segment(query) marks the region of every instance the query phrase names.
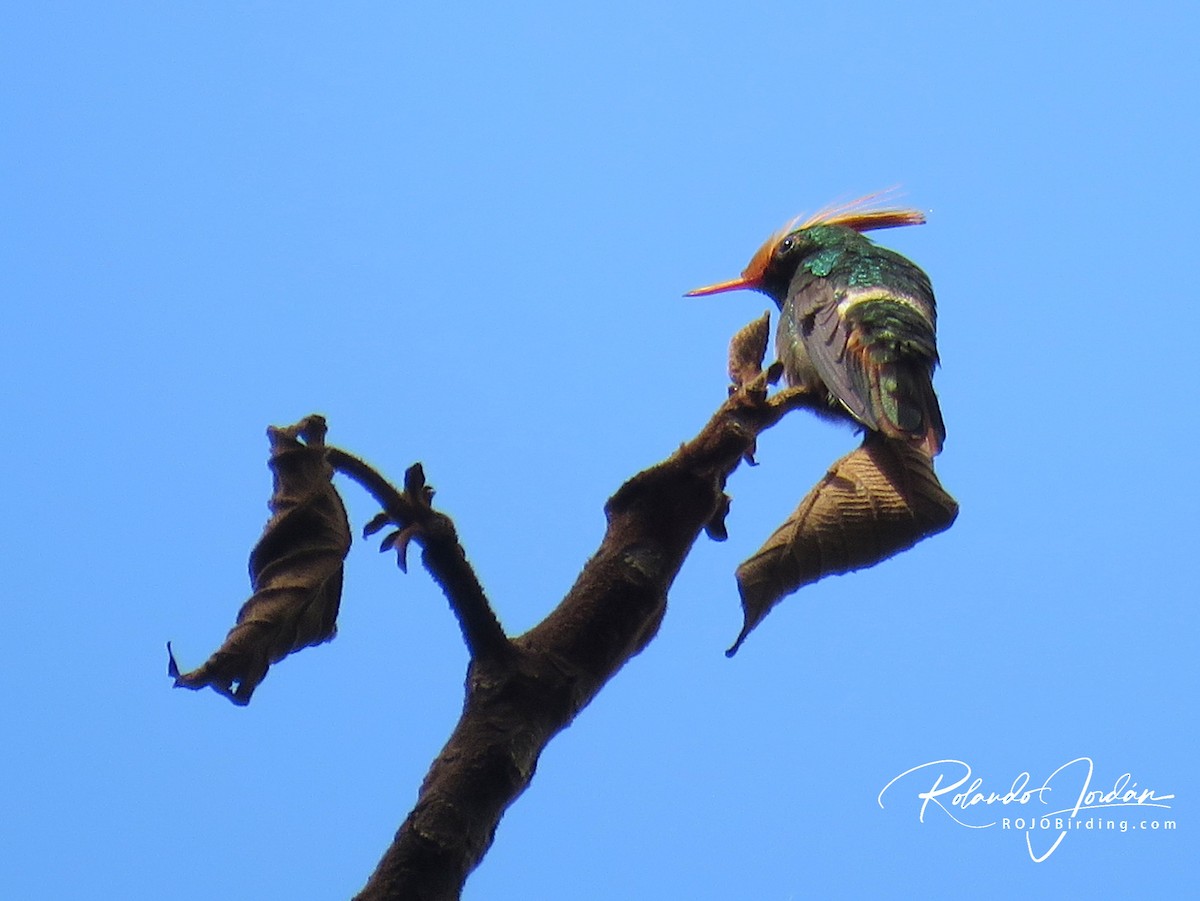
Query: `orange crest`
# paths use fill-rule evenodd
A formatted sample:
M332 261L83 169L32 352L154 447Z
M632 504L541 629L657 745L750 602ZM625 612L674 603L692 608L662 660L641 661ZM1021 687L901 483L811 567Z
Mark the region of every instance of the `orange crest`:
M860 232L889 228L924 224L926 220L925 214L918 209L876 206L879 202L895 196L897 188L889 188L843 203L831 204L804 220L799 216L795 217L768 238L752 257L742 274L743 279L751 282L760 279L768 266L779 243L790 233L820 225L841 226Z
M756 288L761 284L778 246L783 239L793 232L823 225L847 227L859 232L912 225L925 224L925 214L917 209L879 206L875 205L896 195L896 188L891 188L861 197L855 200L826 207L802 222L799 216L791 220L767 239L755 252L739 278L711 285L688 292L687 296L699 296L746 288Z
M821 225L837 225L850 228L860 232L879 229L924 224L926 220L924 213L917 209L876 206L878 202L894 197L898 191L895 187L872 193L846 203L832 205L819 211L800 225L800 229Z

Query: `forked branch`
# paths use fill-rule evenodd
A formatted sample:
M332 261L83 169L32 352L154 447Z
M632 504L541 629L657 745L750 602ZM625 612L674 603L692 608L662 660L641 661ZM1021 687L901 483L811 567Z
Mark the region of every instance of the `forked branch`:
M371 494L383 510L364 530L369 535L391 525L381 549L395 550L402 569L412 540L422 546L422 561L443 590L461 626L471 656L463 712L455 730L425 778L416 803L359 899L454 899L487 850L503 812L529 784L543 748L656 633L665 612L667 592L701 530L718 540L725 537L726 481L742 460L752 460L757 436L793 409L814 405L818 400L792 388L768 393L779 374L777 365L763 370L769 319L766 315L734 336L730 350L731 393L702 430L663 462L640 473L622 485L606 504L607 530L601 544L563 600L542 622L520 637L507 638L461 546L451 519L433 508L421 465L409 467L400 491L360 458L323 444L325 420L311 416L291 428L270 430L276 487L271 504L274 515L251 558L254 593L222 648L201 669L182 675L171 659L171 674L179 686L213 688L244 705L272 663L303 646L332 638L340 593L342 560L349 547L349 526L331 478L335 470L351 477Z
M760 368L766 345L767 316L736 335L731 350L732 393L701 431L662 463L639 474L622 485L606 505L608 527L601 544L561 603L540 624L511 642L514 653L503 660L475 657L470 666L464 712L446 746L434 761L415 806L358 899L457 899L466 878L488 849L503 812L529 784L542 749L655 634L665 612L667 592L701 529L720 538L729 503L723 489L730 473L752 454L757 436L793 408L811 405L812 399L797 391L766 392L773 373Z

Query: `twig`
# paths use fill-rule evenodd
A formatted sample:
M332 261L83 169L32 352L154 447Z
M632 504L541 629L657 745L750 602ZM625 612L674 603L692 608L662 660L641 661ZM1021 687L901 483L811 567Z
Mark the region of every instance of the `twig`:
M405 474L405 489L402 493L365 461L339 448L329 446L326 458L334 468L360 484L383 508L386 519L377 518L368 526L367 535L389 522L397 526L399 530L386 538L382 550L395 547L403 569L407 543L414 539L422 545L422 562L443 591L458 620L472 660L482 657L503 657L510 652L511 646L458 539L452 519L431 507L433 491L426 483L420 463L410 467Z

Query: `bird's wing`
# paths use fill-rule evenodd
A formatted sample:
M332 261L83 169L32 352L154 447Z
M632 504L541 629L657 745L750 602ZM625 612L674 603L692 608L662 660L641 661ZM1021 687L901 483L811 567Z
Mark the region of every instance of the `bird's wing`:
M932 453L939 451L945 432L930 378L937 359L934 336L932 298L876 286L848 287L829 279L797 279L787 302L792 304L798 332L812 365L832 395L864 426L891 436L925 439Z
M850 353L851 327L839 316L837 296L831 281L813 278L793 285L787 303L792 305L796 331L815 370L830 393L861 423L871 429L878 430L878 421L869 404L870 393L867 373L863 371L863 358Z

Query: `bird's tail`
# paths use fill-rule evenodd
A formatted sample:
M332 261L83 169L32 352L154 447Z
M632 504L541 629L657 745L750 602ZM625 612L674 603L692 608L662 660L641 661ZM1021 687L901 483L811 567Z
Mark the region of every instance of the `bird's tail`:
M939 403L929 378L912 370L911 366L886 364L878 370L871 387L876 396L874 407L881 412L879 431L890 437L904 439L920 448L931 458L940 453L945 440L946 433Z

